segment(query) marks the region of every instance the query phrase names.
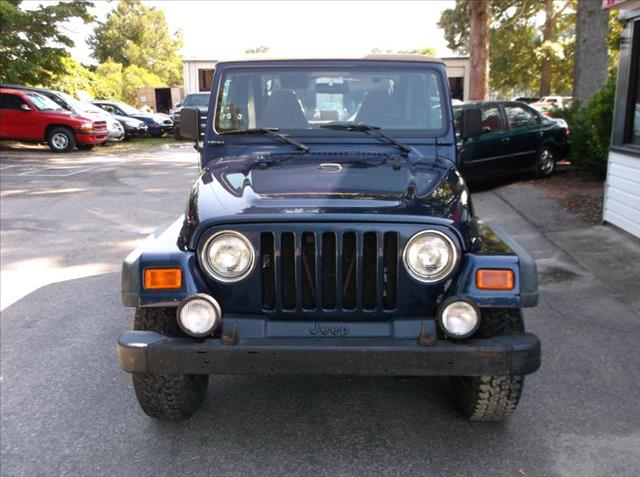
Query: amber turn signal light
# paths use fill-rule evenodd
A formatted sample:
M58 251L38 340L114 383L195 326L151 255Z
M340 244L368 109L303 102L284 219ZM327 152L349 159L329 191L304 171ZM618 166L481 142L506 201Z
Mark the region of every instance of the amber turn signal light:
M512 290L514 287L515 280L513 271L508 269L479 269L476 273L476 285L478 289L491 290Z
M144 285L145 289L176 289L182 287L182 269L178 268L148 268L144 270Z

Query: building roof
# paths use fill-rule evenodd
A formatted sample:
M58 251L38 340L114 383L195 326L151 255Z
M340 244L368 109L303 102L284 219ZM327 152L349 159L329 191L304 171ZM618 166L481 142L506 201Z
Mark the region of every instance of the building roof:
M267 54L249 54L228 59L215 60L185 59L184 62L200 62L207 61L224 63L235 62L242 62L283 61L307 61L322 60L329 61L336 60L359 61L391 61L414 62L437 63L444 63L443 59L423 55L413 54L370 54L362 57L346 56L343 57L339 56L298 57L278 57Z

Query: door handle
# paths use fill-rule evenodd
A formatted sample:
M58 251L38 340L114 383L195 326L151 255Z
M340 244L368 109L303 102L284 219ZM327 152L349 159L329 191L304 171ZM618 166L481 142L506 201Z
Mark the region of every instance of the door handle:
M501 141L504 142L509 142L510 140L510 138L506 137L504 138L502 138Z

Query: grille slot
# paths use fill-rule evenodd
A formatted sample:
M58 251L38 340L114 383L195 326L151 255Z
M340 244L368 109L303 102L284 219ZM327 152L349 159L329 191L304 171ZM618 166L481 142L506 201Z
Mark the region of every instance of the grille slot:
M376 305L377 269L377 234L369 232L364 234L363 249L363 269L362 280L363 296L362 300L364 309L375 309Z
M397 305L397 290L398 268L398 234L394 232L388 232L384 234L383 261L383 305L384 309L394 309Z
M335 232L331 231L321 232L305 231L301 233L287 232L263 232L260 237L261 291L263 309L273 311L286 311L301 310L323 312L336 312L360 310L370 312L395 309L397 305L398 257L398 234L394 232Z
M295 238L293 233L289 232L284 232L281 237L281 269L282 291L282 305L284 309L295 309L296 305L296 281L295 264L296 260L295 253Z
M322 235L322 250L321 255L322 272L321 276L322 286L322 307L325 309L335 309L337 305L336 298L336 268L337 264L336 247L336 234L327 232Z
M315 237L314 233L305 232L302 236L302 275L301 279L302 283L302 304L304 309L315 309L316 305L316 260Z

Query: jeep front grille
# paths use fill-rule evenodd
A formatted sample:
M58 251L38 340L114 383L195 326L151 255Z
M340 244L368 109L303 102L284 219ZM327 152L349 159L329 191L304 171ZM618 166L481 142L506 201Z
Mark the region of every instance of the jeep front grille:
M395 310L397 303L398 257L398 234L394 232L318 232L305 231L301 232L262 232L260 238L260 255L262 302L263 309L269 311L312 310L321 311L366 311Z

